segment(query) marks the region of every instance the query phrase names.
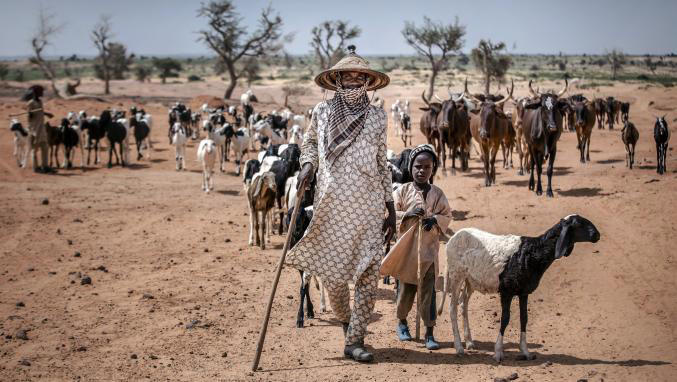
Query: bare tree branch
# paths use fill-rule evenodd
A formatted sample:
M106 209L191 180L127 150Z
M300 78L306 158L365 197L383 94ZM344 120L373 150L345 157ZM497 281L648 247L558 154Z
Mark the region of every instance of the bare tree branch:
M313 38L310 44L314 51L322 69L327 69L333 65L345 55L345 45L347 41L358 37L361 33L361 29L357 26L350 27L348 21L338 20L325 21L314 27L311 31ZM336 45L332 42L335 41Z
M239 78L244 72L236 70L236 63L244 57L261 57L274 54L280 51L284 44L292 36L283 37L281 32L282 20L279 15L273 16L273 9L269 6L261 11L258 28L250 34L246 34L246 27L241 25L242 20L236 12L232 0L211 0L208 4L203 3L197 13L198 17L206 18L209 29L199 31L198 41L202 41L221 58L229 73L230 82L223 97L230 98Z
M61 95L56 86L56 77L55 72L50 62L43 57L43 52L46 47L51 44L50 39L62 30L64 25L56 25L52 22L56 15L50 13L46 13L42 7L39 12L38 25L38 29L31 40L31 44L34 55L30 61L41 69L45 76L50 80L52 89L56 97L61 98Z
M109 46L109 40L113 37L112 28L110 21L110 15L102 15L98 23L94 26L91 37L94 44L99 51L99 55L97 58L102 71L102 75L105 85L104 93L107 95L110 94L110 87L109 85L111 77L110 53Z

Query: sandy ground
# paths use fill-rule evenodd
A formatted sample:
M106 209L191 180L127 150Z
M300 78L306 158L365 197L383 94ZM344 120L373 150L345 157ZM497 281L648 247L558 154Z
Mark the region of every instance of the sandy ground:
M296 270L283 270L259 372L250 373L260 323L284 237L273 236L273 244L265 251L247 246L248 218L241 180L234 175L234 163L215 179L216 191L206 196L200 190L201 172L195 157L196 143L190 143L186 172L175 172L174 153L166 138L166 106L172 98L188 99L205 94L220 96L224 85L212 82L183 85L139 84L129 81L112 84L113 94L125 94L103 102L87 99L63 101L49 100L45 106L59 116L82 109L98 114L106 105L121 108L140 103L155 116L153 160L132 163L128 168L91 166L86 169L60 170L57 175L39 175L15 165L10 131L0 128L0 350L0 380L344 380L491 380L517 373L519 381L602 380L674 380L677 373L677 284L676 271L677 161L670 150L667 175L657 176L652 115L668 113L668 123L674 127L676 90L630 84L603 89L599 94L612 94L632 103L630 116L641 131L635 170L624 167L624 150L618 131L593 130L591 163L579 164L575 133L565 133L560 143L553 180L555 199L540 198L527 190L528 177L497 167L497 185L486 189L477 156L473 156L469 173L440 172L435 182L446 192L455 213L451 228L476 227L498 233L539 235L569 213L580 213L595 223L602 235L598 244L578 244L571 256L553 264L530 299L529 346L538 357L532 361L516 361L519 321L517 302L513 303L512 320L506 335L507 360L498 366L491 357L499 325L500 305L497 297L475 294L469 307L477 350L455 356L447 307L435 333L443 348L436 352L426 351L421 342L400 343L396 338L393 287L381 285L367 342L373 349L377 362L363 366L342 358L342 334L331 313L319 313L319 294L312 291L318 315L303 329L295 329L299 279ZM415 144L424 142L418 128L421 87L389 87L382 93L388 107L396 97L412 100ZM15 97L5 97L0 104L0 121L7 126L8 115L22 109ZM282 102L279 87L254 88L264 102ZM319 92L311 91L298 102L309 105L322 98ZM84 83L81 91L100 92L100 84ZM393 150L400 151L403 144L392 135L388 141ZM28 341L15 338L20 329L27 330ZM524 95L526 83L519 83L515 95ZM83 276L90 276L92 285L80 285Z

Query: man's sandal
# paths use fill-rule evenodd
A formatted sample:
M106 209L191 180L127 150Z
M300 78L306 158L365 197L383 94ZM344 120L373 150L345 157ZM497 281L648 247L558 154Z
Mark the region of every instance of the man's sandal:
M356 361L365 363L372 362L374 358L372 354L365 349L363 344L358 343L353 345L345 346L344 351L344 356L347 358L351 358Z

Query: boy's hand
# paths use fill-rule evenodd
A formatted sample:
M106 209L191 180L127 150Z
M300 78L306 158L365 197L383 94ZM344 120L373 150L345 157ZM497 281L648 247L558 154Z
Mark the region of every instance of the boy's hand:
M428 218L424 218L422 221L423 229L426 231L430 231L433 227L433 226L437 224L436 218L434 217L430 217Z
M420 207L411 207L405 214L405 218L416 217L423 217L425 213L424 209Z

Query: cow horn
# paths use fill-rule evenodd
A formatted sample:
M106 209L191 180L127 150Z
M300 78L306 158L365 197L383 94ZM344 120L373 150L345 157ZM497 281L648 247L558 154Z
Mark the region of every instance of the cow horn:
M537 93L539 92L533 90L532 85L532 80L530 80L528 84L528 87L531 94L535 97L540 97L540 93Z
M510 99L512 99L514 88L514 82L515 81L511 80L511 87L507 97L497 102L496 103L497 106L501 106L504 103Z
M468 91L467 82L467 78L466 78L464 87L464 91L463 93L464 95L467 94L469 95L471 100L476 103L481 104L482 102L481 100L476 97L471 93Z
M561 97L567 91L568 87L568 81L565 77L565 85L563 89L556 95L559 97Z
M438 96L436 95L438 94L434 94L434 97L441 103L445 102Z
M425 97L425 89L422 93L422 98L425 103L429 108L430 106L429 102Z

